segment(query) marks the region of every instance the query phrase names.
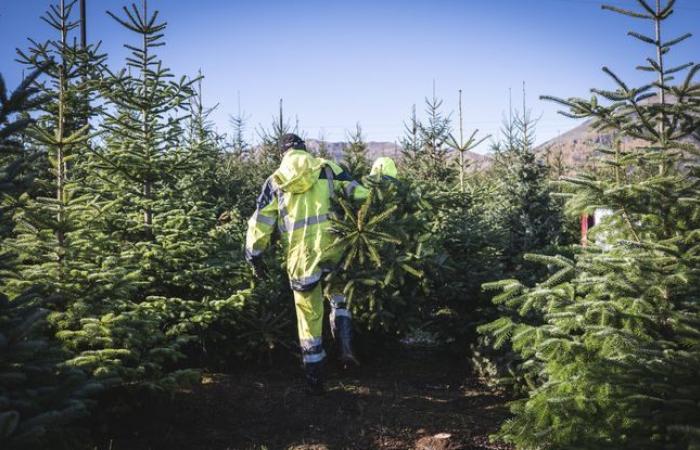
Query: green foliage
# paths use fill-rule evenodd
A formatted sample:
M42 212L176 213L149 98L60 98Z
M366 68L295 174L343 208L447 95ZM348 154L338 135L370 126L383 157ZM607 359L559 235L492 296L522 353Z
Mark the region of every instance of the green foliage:
M21 271L8 284L16 293L36 283L46 285L49 292L73 295L78 283L70 272L76 268L72 256L77 250L75 242L83 238L81 222L85 219L84 200L72 181L76 158L87 148L88 128L86 122L94 113L86 104L94 95L93 81L96 75L91 67L99 66L105 58L92 47L81 49L71 42L70 33L77 25L72 19L72 11L75 1L51 6L43 18L57 37L44 43L35 42L27 52L18 51L20 62L32 69L41 71L41 77L33 77L31 81L32 89L39 93L45 101L41 103L37 120L27 130L23 140L36 156L37 176L31 189L18 199L22 205L13 216L15 224L13 238L9 243L17 255Z
M402 161L403 169L412 179L442 183L450 183L455 175L453 166L450 161L450 149L448 145L452 129L450 116L442 112L443 101L434 94L430 99L426 98L425 103L426 120L422 122L417 119L414 106L409 124L405 125L406 134L402 140Z
M491 175L498 181L496 196L497 208L504 233L505 245L504 251L506 270L512 273L518 273L522 276L524 270L522 256L536 249L540 250L552 244L558 244L567 240L565 224L561 204L551 195L555 192L549 181L549 167L537 158L534 150L535 132L537 123L524 103L522 112L516 111L505 120L501 131L502 137L501 141L494 144L494 162Z
M258 133L261 143L257 153L257 160L262 169L268 174L276 170L281 162L283 155L281 140L284 135L293 132L292 128L288 121L285 119L282 99L280 99L279 110L279 114L273 117L269 128L260 127Z
M595 90L592 99L556 99L572 117L593 118L594 128L615 134L612 145L601 149L597 170L549 184L549 177L566 175L563 167L552 168L538 161L534 148L535 123L526 107L505 123L492 170L468 172L465 155L480 142L474 133L464 138L455 139L450 116L434 93L426 102L426 118L418 120L414 107L402 144L399 179L365 177L370 196L358 202L341 195L336 202L331 251L339 253L341 269L327 276L325 288L346 293L359 331L374 341L400 338L408 344L446 344L462 353L471 344L477 366L528 394L513 405L514 417L503 426L501 437L524 448L687 448L698 445L698 267L698 151L687 139L698 132L698 65L667 67L656 59L640 68L658 78L642 88L630 88L608 68L615 90ZM291 130L281 106L269 129L259 128L259 146L245 141L246 118L237 114L231 142L214 130L202 100L202 78L175 77L154 52L164 43L165 26L143 1L111 16L135 38L124 68L112 72L94 45L82 50L73 43L72 1L51 8L46 20L59 37L20 53L20 60L36 70L10 97L0 78L0 154L2 199L0 220L2 292L0 296L0 439L26 443L87 410L86 395L102 386L165 392L198 379L198 368L266 360L295 345L294 307L280 255L269 262L270 278L254 282L241 254L245 228L261 185L281 161L280 137ZM570 217L608 207L614 214L593 232L591 247L559 247L573 240L559 200L563 196ZM368 171L367 147L358 124L342 162L357 179ZM622 12L660 22L669 16L673 1L657 12L643 1L641 12ZM634 32L633 38L655 46L662 57L686 35L668 42ZM669 82L688 68L687 78L672 86ZM640 149L626 144L633 138L647 142ZM480 325L483 340L475 341L475 328ZM38 108L34 124L28 112Z
M333 157L329 151L328 144L323 133L319 137L319 143L318 150L315 156L324 159L329 160L333 160Z
M341 163L354 179L359 179L370 172L370 164L368 156L368 148L366 143L363 138L362 129L358 122L354 131L348 134L348 144L344 146Z
M357 205L349 198L338 197L336 209L342 214L334 222L332 231L336 238L328 250L341 253L340 270L330 274L327 283L330 290L343 289L356 322L366 331L375 331L391 335L401 334L420 325L425 298L424 291L426 287L425 266L433 255L433 249L425 245L429 235L427 220L431 206L415 187L402 181L369 177L365 180L370 192L367 198Z
M569 199L566 207L574 214L603 207L611 210L613 215L597 228L594 244L578 249L574 259L558 256L529 256L532 261L547 267L548 277L534 285L508 279L484 287L502 291L494 299L505 315L480 329L498 345L511 345L523 361L516 374L528 380L528 396L513 403L513 418L504 424L499 436L521 448L698 448L700 423L697 406L700 396L697 374L700 369L700 312L696 298L700 283L697 260L699 216L697 174L698 148L684 140L700 126L696 108L698 88L692 80L700 67L689 64L665 69L664 60L670 48L686 38L664 41L630 33L634 37L653 46L657 57L639 69L656 74L657 80L640 88L630 88L609 69L604 69L616 85L615 91L595 90L592 99L554 100L569 107L569 116L593 119L596 128L617 134L614 147L602 149L600 159L601 171L565 180ZM642 0L640 12L606 8L655 22L658 30L670 14L674 1L669 1L657 9ZM626 138L640 139L644 144L623 150L619 143ZM672 75L689 68L686 78L672 86Z
M35 288L11 299L0 293L0 443L5 448L34 448L41 443L48 433L54 431L87 413L90 404L89 397L102 388L98 383L87 383L84 372L64 363L66 355L61 349L44 337L43 327L47 311L39 307L43 301Z
M153 52L161 44L165 25L157 22L157 13L149 14L145 0L141 7L124 8L124 18L112 15L124 28L139 35L140 48L132 45L126 68L113 73L105 68L98 85L106 107L102 110L101 140L88 144L83 136L70 144L84 146L71 162L74 172L70 184L45 180L65 194L50 212L63 211L63 227L53 227L29 206L17 213L17 247L42 244L46 252L29 254L22 283L49 280L48 292L62 294L48 317L62 345L75 354L70 363L111 384L115 383L138 389L167 390L196 378L196 371L188 368L188 354L197 343L205 342L217 299L227 299L248 276L242 271L241 234L230 234L225 227L217 227L217 210L222 209L221 186L211 176L222 157L221 140L212 130L207 120L208 113L192 80L172 81L173 76ZM57 264L55 247L62 251Z
M10 299L4 288L0 295L0 445L4 448L31 448L41 444L46 435L87 412L89 395L100 389L100 384L87 382L83 372L64 363L68 355L46 336L46 306L52 303L41 295L40 286L29 286ZM17 198L31 187L31 173L25 169L31 161L24 157L23 131L31 122L26 113L40 105L46 98L36 94L40 91L33 86L41 71L35 71L9 96L0 75L0 197L1 201L0 223L8 224L6 216L17 210ZM0 256L0 273L3 278L16 275L19 269L16 255L6 252L7 234L3 234Z

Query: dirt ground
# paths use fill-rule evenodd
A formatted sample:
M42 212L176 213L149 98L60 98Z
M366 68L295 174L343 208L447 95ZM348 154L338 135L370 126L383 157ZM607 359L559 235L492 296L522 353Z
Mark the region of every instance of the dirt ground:
M488 437L508 414L504 397L469 376L465 365L454 362L455 357L423 351L396 351L385 359L366 362L361 368L345 371L329 363L326 395L316 397L304 394L300 368L291 366L281 369L258 369L237 373L209 373L204 375L201 384L190 390L179 392L165 402L148 403L138 410L130 412L101 430L91 446L94 450L224 449L292 449L296 450L347 449L411 449L434 450L459 449L508 449L506 445L490 443Z

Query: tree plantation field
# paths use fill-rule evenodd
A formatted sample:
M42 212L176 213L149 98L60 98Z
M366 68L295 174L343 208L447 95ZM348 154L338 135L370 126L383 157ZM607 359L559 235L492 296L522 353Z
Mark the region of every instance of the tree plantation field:
M58 0L41 16L53 37L16 50L25 75L19 86L0 85L0 449L664 449L700 449L700 192L699 187L700 87L695 80L700 64L675 59L673 50L694 37L674 25L674 9L691 0L638 0L603 7L601 14L633 18L644 32L628 32L640 44L639 67L648 84L633 87L618 75L618 67L603 67L608 85L586 92L552 93L571 97L544 96L570 117L585 120L602 135L584 169L569 166L550 151L534 148L538 122L522 94L522 104L509 110L496 137L463 127L462 90L457 113L449 112L435 91L405 119L395 178L370 173L372 162L360 122L349 134L337 163L368 191L362 199L340 190L332 197L331 244L322 250L338 252L340 264L320 282L341 289L353 318L357 368L342 365L326 319L322 337L328 357L325 394L312 396L304 387L295 309L282 240L277 236L262 257L268 274L257 277L245 261L246 231L267 194L261 188L283 160L283 135L308 133L291 123L281 101L274 120L250 143L246 115L235 115L226 134L211 122L212 107L203 103L204 74L174 74L158 55L169 34L164 20L149 1L108 5L129 54L122 62L82 38L78 1ZM474 164L471 151L484 142L491 142L490 164ZM323 160L333 158L324 140L308 150ZM581 239L581 222L589 217L601 218Z

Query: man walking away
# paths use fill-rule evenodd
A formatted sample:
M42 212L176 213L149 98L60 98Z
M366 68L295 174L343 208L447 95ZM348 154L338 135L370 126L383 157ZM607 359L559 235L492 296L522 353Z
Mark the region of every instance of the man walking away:
M287 134L282 137L281 144L285 153L279 168L266 181L257 202L257 208L248 222L245 253L247 261L252 265L256 278L265 276L265 268L262 257L270 245L272 235L276 228L280 233L285 253L288 276L294 295L298 331L306 380L311 393L323 393L322 367L326 356L322 343L323 295L320 283L323 275L336 269L340 256L337 250L327 250L333 239L330 233L331 199L341 188L347 194L359 199L367 197L368 192L336 163L321 158L317 158L307 152L304 141L296 134ZM352 324L345 297L340 293L332 293L330 297L332 330L334 338L340 341L341 359L344 363L357 362L352 350Z

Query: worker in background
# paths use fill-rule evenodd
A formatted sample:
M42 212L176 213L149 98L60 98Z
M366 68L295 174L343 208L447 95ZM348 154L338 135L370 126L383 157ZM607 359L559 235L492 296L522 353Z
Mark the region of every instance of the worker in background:
M371 169L370 176L378 176L389 179L393 180L397 179L397 170L396 165L393 159L389 157L378 157L374 162Z
M357 199L366 198L368 191L338 165L330 161L315 157L306 151L305 143L298 135L286 134L281 139L282 148L285 152L279 168L265 181L254 212L248 223L245 252L247 261L252 265L256 278L263 278L266 272L262 257L270 245L272 234L278 228L285 251L287 271L295 302L298 332L307 384L311 393L318 394L323 392L322 368L326 354L322 344L323 297L321 281L325 274L335 270L341 255L337 251L327 249L333 240L330 231L331 200L340 190ZM329 297L331 308L331 328L334 338L339 341L342 361L346 364L357 363L352 347L352 323L345 297L342 293L331 293Z

